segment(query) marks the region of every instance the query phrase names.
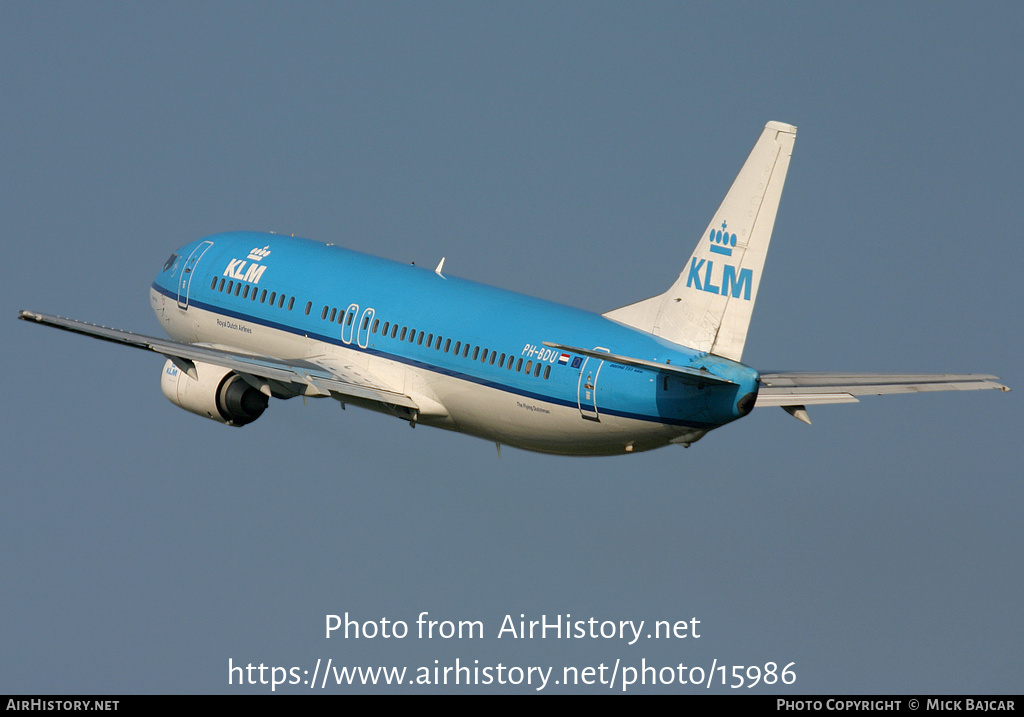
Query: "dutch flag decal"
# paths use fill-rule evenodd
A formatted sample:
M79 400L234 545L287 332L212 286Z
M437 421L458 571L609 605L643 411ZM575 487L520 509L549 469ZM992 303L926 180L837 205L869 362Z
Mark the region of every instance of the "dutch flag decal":
M558 359L558 363L562 365L567 364L569 360L570 355L566 353L562 353Z

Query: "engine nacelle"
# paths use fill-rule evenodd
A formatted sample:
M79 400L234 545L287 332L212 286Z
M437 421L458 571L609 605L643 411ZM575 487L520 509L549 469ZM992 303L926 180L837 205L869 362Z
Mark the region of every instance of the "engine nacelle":
M164 366L161 378L161 388L165 396L174 404L190 412L232 426L243 426L259 418L268 406L269 398L253 387L241 377L228 369L206 363L194 362L197 378L194 379L174 365L169 359Z

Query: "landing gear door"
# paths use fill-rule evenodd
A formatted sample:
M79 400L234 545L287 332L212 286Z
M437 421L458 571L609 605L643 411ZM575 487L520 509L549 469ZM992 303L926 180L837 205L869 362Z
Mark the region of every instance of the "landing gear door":
M578 382L577 396L579 409L583 418L587 420L600 421L597 403L597 384L600 371L605 361L590 357L586 357L581 366ZM601 347L595 347L594 351L608 352L608 349Z
M188 309L189 299L189 292L191 280L195 268L198 262L203 255L214 243L210 241L204 241L194 250L187 260L178 278L177 304L180 309Z

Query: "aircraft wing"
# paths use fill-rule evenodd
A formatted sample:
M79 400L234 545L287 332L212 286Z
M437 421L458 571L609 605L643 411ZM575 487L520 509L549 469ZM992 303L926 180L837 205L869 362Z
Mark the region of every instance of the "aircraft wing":
M1008 387L999 383L996 376L975 374L855 374L786 372L782 373L762 373L756 406L771 406L792 407L819 404L858 402L857 396L938 391L995 389L1010 391Z
M211 346L184 343L142 335L65 318L22 310L17 318L99 339L161 354L170 359L182 371L195 377L195 360L233 370L262 391L270 390L259 380L298 385L299 393L314 396L332 396L339 399L352 398L376 401L419 411L419 406L411 397L396 391L364 369L355 366L321 365L309 360L299 359L285 359L241 353Z

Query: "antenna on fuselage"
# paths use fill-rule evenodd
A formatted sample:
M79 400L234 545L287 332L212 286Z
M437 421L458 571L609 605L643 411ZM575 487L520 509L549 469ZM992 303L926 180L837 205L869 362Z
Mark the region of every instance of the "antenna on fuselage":
M439 263L435 269L435 273L442 278L444 278L442 272L443 267L445 260L443 256Z

